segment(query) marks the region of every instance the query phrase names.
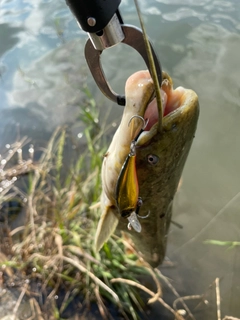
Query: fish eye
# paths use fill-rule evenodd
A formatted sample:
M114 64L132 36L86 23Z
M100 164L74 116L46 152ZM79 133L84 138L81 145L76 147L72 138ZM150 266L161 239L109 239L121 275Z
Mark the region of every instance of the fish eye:
M159 161L159 160L158 156L151 154L149 155L148 155L147 159L149 164L154 165Z

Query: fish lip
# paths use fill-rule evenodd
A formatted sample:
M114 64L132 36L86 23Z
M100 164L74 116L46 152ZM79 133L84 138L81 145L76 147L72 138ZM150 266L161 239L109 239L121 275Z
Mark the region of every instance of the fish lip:
M153 85L152 93L149 99L143 103L143 105L140 109L138 113L138 115L144 119L145 121L145 127L141 129L143 130L142 131L138 138L136 142L136 146L139 147L143 145L149 144L154 136L158 133L159 119L159 114L157 109L157 114L158 112L157 118L158 118L156 122L151 126L149 130L145 130L146 127L147 127L149 119L146 119L145 114L148 108L151 103L156 97L156 91Z
M171 78L167 73L163 72L163 80L160 87L157 90L161 90L160 93L162 104L163 113L160 115L158 111L159 109L154 101L156 94L156 89L153 82L149 73L145 72L140 72L133 80L131 84L132 88L129 89L135 90L136 94L129 105L131 111L131 115L137 115L146 121L149 120L145 127L139 121L136 125L134 133L131 137L136 139L136 146L140 147L151 143L152 139L156 136L163 133L163 131L168 130L169 126L174 126L175 123L186 122L186 118L190 117L194 114L196 105L197 97L194 91L181 87L173 88L173 83ZM139 134L134 134L138 132Z
M166 90L161 86L161 95L167 95L162 99L166 99L163 104L163 109L167 112L164 116L164 111L162 118L162 128L163 129L159 130L159 117L158 108L154 104L155 112L153 108L154 117L156 121L149 127L142 131L137 140L136 146L140 147L151 143L152 139L157 135L163 133L161 132L171 130L168 128L173 128L178 123L182 122L186 123L186 119L193 117L198 107L198 99L196 93L190 89L186 89L182 87L178 87L173 90L172 83L170 83L170 90ZM155 89L149 100L147 105L142 108L140 116L141 116L146 120L145 114L147 110L149 105L154 99L156 95Z
M152 84L151 88L145 88L143 92L147 92L147 90L152 90L152 92L149 98L145 101L143 103L138 113L138 115L144 118L145 113L150 103L155 99L156 95L154 85Z

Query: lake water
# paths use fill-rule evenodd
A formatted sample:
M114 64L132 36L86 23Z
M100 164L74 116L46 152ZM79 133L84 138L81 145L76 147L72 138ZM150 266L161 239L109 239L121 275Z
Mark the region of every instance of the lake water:
M222 316L229 315L240 317L240 254L239 247L231 248L205 244L204 240L211 239L223 241L240 241L240 117L240 72L239 63L240 41L240 0L160 0L156 1L142 0L141 5L148 34L152 40L163 67L171 76L176 86L180 85L195 90L199 96L200 106L200 117L196 136L183 175L183 183L175 201L174 220L182 225L183 230L172 226L170 232L167 256L174 264L175 268L162 268L162 272L168 276L181 295L200 294L205 293L210 296L211 303L196 310L196 319L202 319L200 311L208 309L208 319L216 319L214 300L214 280L220 278ZM45 142L57 125L67 123L74 124L78 109L84 95L81 90L82 84L87 83L103 114L110 108L110 121L118 121L122 112L122 108L112 103L101 94L93 81L84 59L83 51L87 36L78 27L65 2L57 0L0 0L0 144L2 148L22 136L27 135L39 146ZM120 93L124 90L125 81L130 74L145 67L137 53L122 44L103 53L104 69L113 88ZM120 7L124 22L139 26L137 15L132 1L124 0ZM77 138L82 129L82 124L73 125L72 134Z

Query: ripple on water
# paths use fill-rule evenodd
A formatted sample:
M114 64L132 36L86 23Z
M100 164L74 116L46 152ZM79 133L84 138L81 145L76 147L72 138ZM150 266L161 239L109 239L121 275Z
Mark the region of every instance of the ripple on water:
M176 5L181 6L188 5L192 7L195 6L204 6L209 3L211 3L211 0L198 0L200 1L192 0L170 0L172 1L166 0L156 0L157 2L169 5Z
M168 21L178 21L186 18L193 17L197 17L199 20L204 21L206 17L206 15L205 13L201 13L191 8L188 8L184 7L182 8L178 8L177 10L163 14L163 18Z
M196 17L201 21L213 21L228 28L228 25L223 21L228 21L236 28L238 27L239 15L238 13L240 9L240 2L235 0L231 1L218 1L220 0L212 1L200 1L200 2L193 0L177 1L179 0L172 1L170 2L166 0L157 0L157 1L166 5L167 11L163 14L163 18L168 21L177 21L188 18L192 18Z

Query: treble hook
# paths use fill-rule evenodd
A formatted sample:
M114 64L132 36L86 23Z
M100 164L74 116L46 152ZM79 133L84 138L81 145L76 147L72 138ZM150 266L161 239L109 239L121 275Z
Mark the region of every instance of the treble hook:
M131 232L132 226L136 232L141 232L141 225L139 221L138 222L138 218L144 219L148 218L151 212L150 213L150 209L147 214L148 215L142 216L140 216L139 213L140 208L142 204L142 199L139 197L138 199L137 206L135 211L131 213L131 215L127 218L129 222L127 226L128 230L130 230Z
M131 122L134 118L138 118L142 120L143 122L143 126L135 138L133 139L131 144L134 144L135 147L135 143L138 139L141 134L147 126L149 121L149 119L145 120L142 116L138 115L133 115L130 119L128 123L128 127L129 126Z
M149 119L147 119L147 122L142 116L138 115L133 115L130 119L128 123L128 127L129 126L132 120L132 119L137 118L141 119L143 122L143 126L141 130L144 130L146 127L149 121Z

